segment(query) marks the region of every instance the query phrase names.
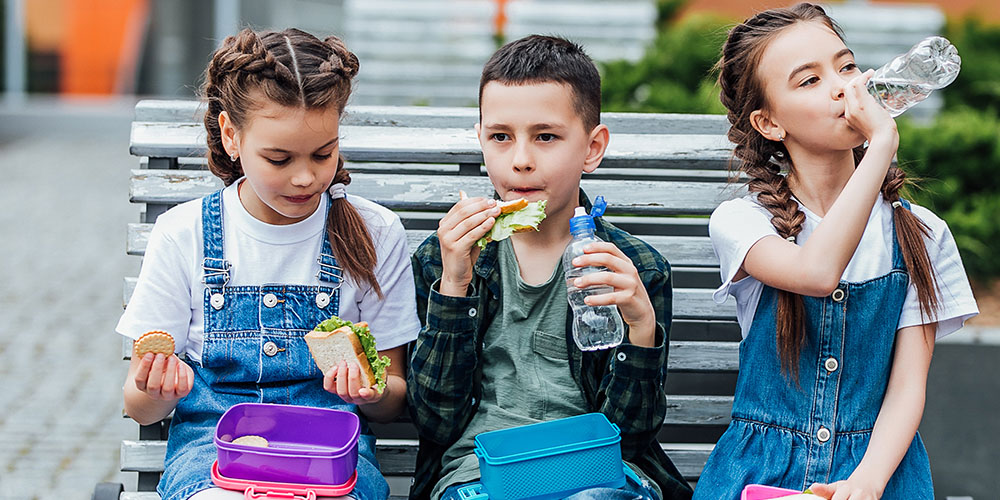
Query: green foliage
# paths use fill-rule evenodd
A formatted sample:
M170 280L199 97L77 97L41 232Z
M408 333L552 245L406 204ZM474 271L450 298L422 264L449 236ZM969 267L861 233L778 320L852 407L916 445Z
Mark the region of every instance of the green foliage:
M728 22L717 17L704 15L691 15L678 22L671 21L682 2L665 2L660 2L661 22L657 37L642 59L636 62L616 61L602 65L603 81L602 98L604 111L702 113L724 113L711 71L719 56L719 51L725 39Z
M992 109L995 113L1000 111L1000 25L987 26L972 17L963 20L950 22L944 35L956 46L962 59L962 67L958 78L943 92L947 107L967 106L979 109Z
M974 277L985 278L1000 276L1000 261L996 254L1000 240L1000 118L991 110L978 110L964 107L941 112L931 126L916 126L905 120L899 120L900 144L898 152L899 163L910 176L919 178L918 189L912 191L912 200L928 208L948 222L962 255L967 272Z
M911 190L911 200L928 208L947 221L962 254L963 262L970 275L981 280L1000 277L1000 104L1000 26L986 26L974 19L950 23L945 34L957 47L963 60L961 75L945 92L945 108L930 126L920 126L903 119L898 120L900 133L899 162L912 178L919 178L916 190ZM695 113L724 113L712 72L731 21L706 15L691 15L679 20L678 15L687 0L658 0L658 36L639 62L615 61L603 65L603 110L610 111Z

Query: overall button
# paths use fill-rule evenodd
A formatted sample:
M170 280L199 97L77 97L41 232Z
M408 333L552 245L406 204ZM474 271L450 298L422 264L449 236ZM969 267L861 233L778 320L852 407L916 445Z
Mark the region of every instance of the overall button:
M833 372L836 371L839 365L838 361L832 357L826 360L824 364L825 369L829 372Z
M325 292L320 292L316 297L316 305L320 308L325 308L330 302L330 295Z
M830 439L831 435L830 430L822 426L818 431L816 435L817 439L822 443L826 442Z
M270 308L275 306L277 303L277 297L272 293L267 293L263 298L263 303L265 306Z
M837 288L832 294L831 298L836 302L840 302L844 300L846 294L844 290L841 288Z
M223 306L225 302L225 298L223 294L219 293L213 293L210 298L210 303L212 307L216 310L220 310Z
M263 353L272 358L279 350L276 344L271 341L267 341L263 346Z

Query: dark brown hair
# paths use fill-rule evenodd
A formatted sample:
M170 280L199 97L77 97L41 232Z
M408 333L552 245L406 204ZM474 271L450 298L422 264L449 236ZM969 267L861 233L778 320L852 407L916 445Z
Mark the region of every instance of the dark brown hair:
M601 102L601 84L600 75L594 63L579 45L559 37L531 35L506 44L495 52L484 66L479 87L479 101L481 110L483 88L490 82L496 81L504 85L514 85L553 82L567 85L572 89L574 110L581 119L588 132L600 124Z
M783 143L767 139L752 127L750 117L752 112L767 107L763 83L756 71L767 45L783 29L801 22L821 22L844 40L842 31L820 6L801 2L793 7L767 10L747 19L730 30L717 65L721 90L720 99L727 110L730 127L728 137L735 145L734 154L740 169L749 177L748 188L750 193L757 193L757 201L772 214L771 222L781 237L794 239L801 230L805 217L792 193L782 169L788 170L793 167ZM933 318L938 303L937 288L924 241L930 229L909 210L897 206L893 211L896 232L910 279L916 285L921 311L925 318ZM783 371L797 375L798 359L805 341L805 314L802 296L785 290L778 290L776 341ZM886 202L900 201L899 189L905 184L905 172L891 165L880 189ZM853 150L855 165L861 162L866 148L860 146Z
M311 110L333 106L342 115L352 88L352 80L359 68L358 59L339 38L332 36L322 40L298 29L258 33L248 28L235 35L226 38L221 47L215 51L207 68L202 93L208 105L204 120L207 132L209 169L228 186L244 175L240 160L232 160L223 147L218 117L225 110L236 129L243 129L252 118L252 112L262 106L258 99L289 107L300 107ZM369 284L381 298L382 292L374 274L377 258L372 238L362 217L345 198L333 200L326 225L333 252L338 262L356 282ZM350 184L351 178L340 157L333 183Z

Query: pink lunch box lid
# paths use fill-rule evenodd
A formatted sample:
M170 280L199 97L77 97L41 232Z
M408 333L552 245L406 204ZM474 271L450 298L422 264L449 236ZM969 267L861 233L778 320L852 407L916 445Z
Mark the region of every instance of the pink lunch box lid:
M351 492L355 485L357 477L356 471L347 482L339 485L318 485L261 481L227 478L218 471L218 461L212 464L212 480L215 485L228 490L243 491L248 499L265 497L268 493L306 495L306 499L314 499L318 496L343 496Z
M762 485L749 485L744 488L741 496L741 500L767 500L777 498L783 496L793 495L802 493L801 491Z

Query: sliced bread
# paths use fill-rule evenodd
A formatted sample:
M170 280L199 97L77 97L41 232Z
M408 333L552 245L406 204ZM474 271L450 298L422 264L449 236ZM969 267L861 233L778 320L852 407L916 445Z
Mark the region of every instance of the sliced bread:
M305 335L305 339L311 354L319 369L325 374L333 367L342 361L357 362L361 368L361 382L363 387L370 387L374 385L375 378L368 359L358 338L348 326L344 326L330 332L312 331Z

